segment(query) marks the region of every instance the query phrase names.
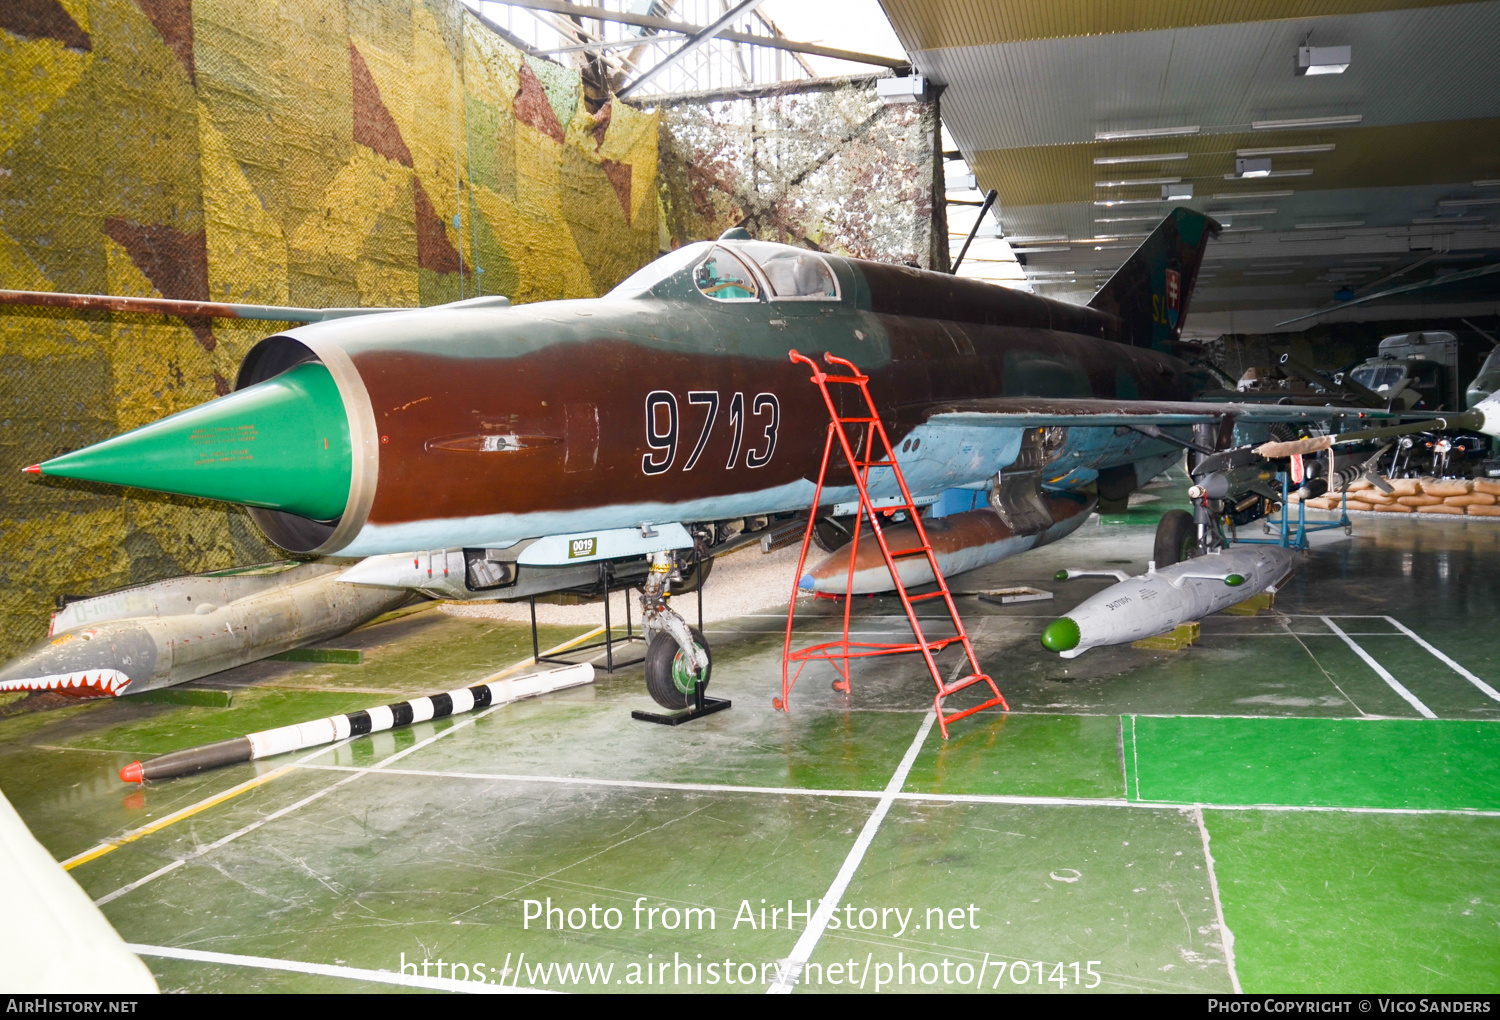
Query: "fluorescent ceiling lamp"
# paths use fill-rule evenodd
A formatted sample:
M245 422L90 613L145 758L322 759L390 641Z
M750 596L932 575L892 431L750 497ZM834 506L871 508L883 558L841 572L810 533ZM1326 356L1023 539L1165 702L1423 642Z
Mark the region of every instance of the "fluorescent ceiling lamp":
M1161 197L1166 201L1177 201L1190 200L1193 196L1193 185L1189 183L1178 182L1162 184Z
M1196 135L1201 131L1198 125L1178 127L1128 130L1116 131L1097 131L1094 138L1099 141L1107 141Z
M1095 200L1093 205L1104 207L1110 207L1130 205L1155 204L1160 204L1168 200L1164 198L1133 198L1131 199L1121 199Z
M1483 222L1485 217L1478 215L1470 216L1445 216L1412 218L1411 223L1417 225L1438 225L1454 223L1456 224L1467 223Z
M1210 216L1223 216L1250 217L1272 215L1276 213L1276 209L1244 209L1240 210L1232 209L1210 209L1205 212Z
M1489 179L1485 180L1477 180L1472 182L1472 186L1477 187L1495 187L1500 186L1500 179Z
M1345 72L1351 61L1351 46L1318 47L1304 46L1298 48L1296 71L1297 75L1339 74Z
M1484 198L1459 199L1439 201L1438 205L1443 208L1479 205L1493 205L1500 204L1500 197L1488 197Z
M1296 230L1317 230L1360 227L1365 226L1365 221L1347 220L1349 221L1338 221L1303 223L1294 224Z
M1019 244L1028 244L1052 242L1065 242L1069 240L1068 235L1047 235L1043 236L1017 236L1006 238L1012 245Z
M1332 116L1252 121L1252 128L1256 130L1271 130L1347 126L1359 124L1362 120L1362 114Z
M1097 244L1134 239L1143 239L1150 235L1143 233L1121 233L1076 240L1070 243L1077 244Z
M1220 232L1225 233L1242 233L1263 231L1263 226L1253 225L1255 226L1227 227Z
M1244 158L1283 155L1312 154L1332 151L1336 148L1333 143L1307 145L1254 148L1242 148L1236 150L1236 156Z
M1263 174L1251 175L1241 175L1234 173L1222 175L1225 180L1237 180L1255 176L1263 178L1283 178L1311 176L1314 171L1310 169L1269 171ZM1249 160L1240 160L1236 163L1247 162L1258 162ZM1263 162L1269 163L1269 159Z
M1140 185L1157 185L1176 184L1181 182L1182 178L1178 177L1159 177L1155 178L1107 180L1094 182L1096 187L1114 187Z
M971 173L957 174L945 177L945 190L949 192L978 190L976 174Z
M1094 158L1093 163L1097 165L1109 165L1177 161L1189 159L1189 153L1170 153L1168 154L1101 157Z
M1232 175L1226 175L1227 179L1240 178L1259 178L1272 176L1272 160L1268 158L1243 158L1236 159L1235 170Z
M1150 214L1146 215L1104 218L1096 217L1095 224L1153 221L1158 221L1161 217L1156 214Z
M1231 193L1216 193L1212 195L1213 199L1218 200L1274 198L1291 196L1295 193L1290 190L1275 190L1273 191L1262 191Z

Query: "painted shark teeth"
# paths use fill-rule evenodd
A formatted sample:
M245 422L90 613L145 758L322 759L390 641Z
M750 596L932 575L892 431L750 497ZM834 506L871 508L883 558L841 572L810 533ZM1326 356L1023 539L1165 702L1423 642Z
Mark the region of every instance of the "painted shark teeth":
M0 681L0 691L54 691L70 696L84 698L92 697L119 696L131 682L131 678L123 672L112 669L82 671L31 678L22 678Z

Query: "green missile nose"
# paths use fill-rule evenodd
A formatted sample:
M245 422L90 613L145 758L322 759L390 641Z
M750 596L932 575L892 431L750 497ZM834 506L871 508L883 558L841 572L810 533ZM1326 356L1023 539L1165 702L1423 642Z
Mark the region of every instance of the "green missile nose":
M343 513L351 486L352 458L348 419L335 383L323 364L309 362L263 382L39 465L40 474L135 487L279 510L317 520L335 519Z
M1069 617L1063 617L1054 621L1045 628L1041 636L1041 644L1049 650L1056 652L1070 651L1080 643L1080 631L1077 623Z

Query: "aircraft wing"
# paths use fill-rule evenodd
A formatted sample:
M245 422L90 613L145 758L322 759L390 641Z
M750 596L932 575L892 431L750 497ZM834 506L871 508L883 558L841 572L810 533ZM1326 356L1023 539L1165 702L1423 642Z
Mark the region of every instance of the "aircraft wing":
M937 403L923 409L926 424L940 426L1027 428L1055 426L1089 427L1176 426L1225 422L1267 424L1273 423L1308 424L1353 419L1367 421L1400 421L1400 415L1360 408L1205 402L1179 402L1090 398L1004 397Z

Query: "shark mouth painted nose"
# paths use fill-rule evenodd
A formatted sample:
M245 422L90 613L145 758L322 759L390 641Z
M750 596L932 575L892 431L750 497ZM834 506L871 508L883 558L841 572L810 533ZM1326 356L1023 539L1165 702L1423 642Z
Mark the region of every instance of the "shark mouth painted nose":
M123 672L111 669L92 670L30 678L22 678L0 681L0 692L19 691L49 691L80 699L119 696L131 682L131 678Z

